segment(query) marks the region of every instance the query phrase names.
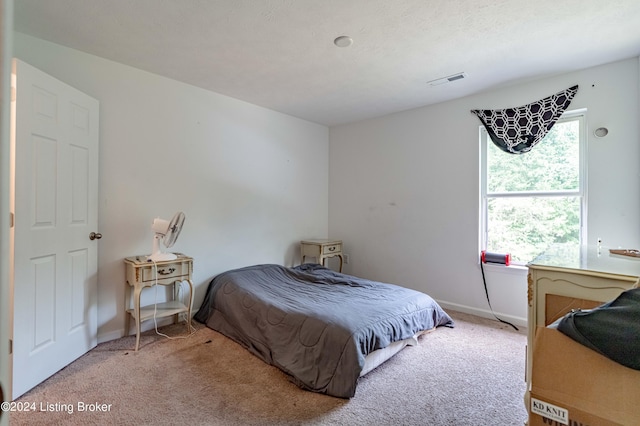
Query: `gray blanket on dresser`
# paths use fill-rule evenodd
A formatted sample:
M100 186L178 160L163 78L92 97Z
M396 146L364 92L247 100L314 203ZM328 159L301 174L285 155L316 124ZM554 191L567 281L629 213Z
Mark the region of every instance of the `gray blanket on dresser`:
M453 321L431 297L423 293L395 285L376 282L339 273L315 264L305 264L292 268L269 264L252 266L225 272L215 277L211 282L204 301L195 319L238 342L264 361L279 368L290 376L292 381L302 388L339 397L348 398L354 396L359 375L364 365L366 355L395 341L410 338L420 331L443 325L453 326Z

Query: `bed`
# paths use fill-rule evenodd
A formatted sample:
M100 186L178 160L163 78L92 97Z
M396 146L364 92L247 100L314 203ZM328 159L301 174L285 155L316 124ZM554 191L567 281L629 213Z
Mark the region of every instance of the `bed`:
M246 267L225 272L215 277L210 283L203 304L194 318L239 343L268 364L274 365L286 373L295 384L304 389L343 398L352 398L355 394L358 378L388 359L407 345L416 344L418 336L439 326L453 327L453 319L429 296L420 292L391 284L377 282L340 273L316 264L305 264L290 268L273 264Z

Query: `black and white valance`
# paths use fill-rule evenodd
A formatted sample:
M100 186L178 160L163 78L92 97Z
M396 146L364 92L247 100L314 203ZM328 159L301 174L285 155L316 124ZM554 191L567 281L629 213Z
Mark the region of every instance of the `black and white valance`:
M520 107L497 110L472 110L471 112L476 114L486 129L493 143L507 153L520 154L530 151L549 131L568 107L578 90L578 84L565 90L538 101Z

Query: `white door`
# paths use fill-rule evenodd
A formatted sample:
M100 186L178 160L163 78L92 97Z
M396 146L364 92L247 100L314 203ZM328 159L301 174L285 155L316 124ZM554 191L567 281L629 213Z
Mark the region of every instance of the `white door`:
M13 202L15 215L13 246L14 262L13 281L14 303L12 395L15 399L97 345L97 239L90 240L90 232L97 232L98 150L98 101L21 61L14 60L16 88L14 151L15 157Z

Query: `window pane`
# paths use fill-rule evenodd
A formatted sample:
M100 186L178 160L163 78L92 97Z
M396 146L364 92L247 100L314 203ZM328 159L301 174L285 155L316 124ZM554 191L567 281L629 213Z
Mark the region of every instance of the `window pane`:
M510 253L514 262L526 263L532 260L548 248L552 243L580 242L580 197L510 197L508 198L488 198L488 231L487 252Z
M488 169L487 178L488 192L536 191L575 190L579 189L579 119L556 123L544 139L529 152L521 155L508 154L502 151L488 138L487 145L487 165Z

